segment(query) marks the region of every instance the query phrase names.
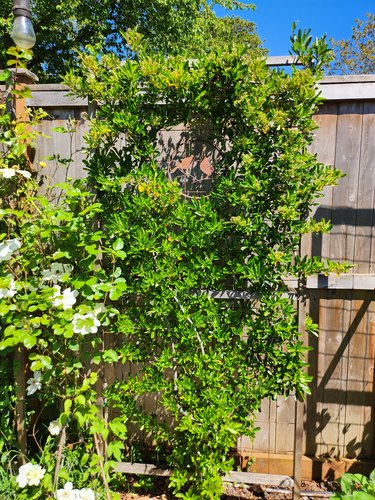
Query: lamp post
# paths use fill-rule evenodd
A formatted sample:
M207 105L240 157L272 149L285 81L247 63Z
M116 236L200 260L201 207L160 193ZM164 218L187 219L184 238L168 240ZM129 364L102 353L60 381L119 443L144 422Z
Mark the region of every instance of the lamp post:
M26 378L27 358L25 348L23 346L16 348L14 363L14 369L16 388L16 398L15 413L17 441L21 452L19 460L20 465L26 463L27 443L26 410L25 406L26 402ZM14 21L11 36L15 44L22 49L30 49L35 45L36 39L35 33L31 21L31 9L30 0L13 0ZM16 90L22 90L27 84L36 82L37 78L34 74L25 69L16 69L14 77L14 86ZM20 97L16 95L14 98L14 104L13 111L15 119L27 124L29 117L25 97ZM31 162L28 148L26 156L31 168Z
M31 18L31 9L30 0L13 0L13 4L14 20L13 27L11 35L13 40L17 46L23 49L31 49L35 45L36 39L35 33L32 25Z

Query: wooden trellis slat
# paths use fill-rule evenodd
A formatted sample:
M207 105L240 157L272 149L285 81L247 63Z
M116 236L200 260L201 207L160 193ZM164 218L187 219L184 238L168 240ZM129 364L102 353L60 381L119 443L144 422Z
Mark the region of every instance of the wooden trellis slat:
M223 476L223 482L241 483L245 484L262 485L266 485L278 487L289 488L293 487L294 483L293 479L289 476L285 475L267 474L253 473L232 471ZM124 462L118 462L115 468L115 472L140 475L146 475L162 477L170 477L173 471L170 469L159 468L152 464Z

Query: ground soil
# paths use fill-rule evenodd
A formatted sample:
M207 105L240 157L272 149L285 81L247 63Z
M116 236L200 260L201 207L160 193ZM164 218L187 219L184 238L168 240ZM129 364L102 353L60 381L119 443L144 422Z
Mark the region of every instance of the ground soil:
M236 486L228 483L225 487L225 494L222 496L222 500L235 500L240 499L263 500L291 500L292 496L292 491L287 489L281 490L273 487L244 485ZM327 493L335 489L336 484L326 483L320 483L313 481L304 481L302 484L302 500L318 500L323 498L327 498ZM155 484L155 493L138 493L140 494L130 493L122 493L121 500L173 500L175 497L166 489L166 483L161 482ZM309 492L313 492L313 495L309 496ZM318 496L320 492L322 496Z

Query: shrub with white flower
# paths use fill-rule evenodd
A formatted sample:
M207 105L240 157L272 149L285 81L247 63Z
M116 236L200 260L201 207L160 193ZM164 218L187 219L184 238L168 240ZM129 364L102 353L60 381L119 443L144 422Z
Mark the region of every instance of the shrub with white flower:
M73 332L78 334L85 335L95 333L97 333L99 327L101 323L94 312L89 312L85 314L75 313L72 320L73 328Z
M28 379L27 382L28 385L26 389L27 394L30 395L34 394L36 392L41 389L42 385L41 380L41 373L38 371L34 371L34 376Z
M55 496L56 500L77 500L79 492L79 490L73 488L73 483L71 482L66 482L63 489L58 489L55 494Z
M94 311L94 315L97 316L107 311L107 309L103 303L97 303L95 306Z
M11 257L13 253L17 251L21 246L21 242L19 239L15 238L16 239L9 239L4 241L0 243L0 262L10 260Z
M53 305L56 307L62 306L64 310L71 309L76 302L76 298L78 295L78 290L71 290L71 288L64 289L61 293L61 288L59 285L55 285L54 287L56 291L53 297Z
M16 478L16 482L17 482L20 488L24 488L27 486L38 486L46 471L45 469L38 464L26 463L28 464L23 465L19 468L19 472Z
M76 497L80 500L95 500L95 494L93 490L89 488L84 488L78 491L78 497Z
M50 269L42 270L42 281L51 281L55 284L61 281L72 272L73 266L69 264L64 264L56 262L52 263Z
M4 178L8 179L13 177L17 174L15 173L19 174L25 178L30 178L31 176L31 172L24 170L12 168L7 168L3 169L0 169L0 173L3 177Z
M9 298L13 297L17 292L16 287L16 285L12 275L8 274L5 278L0 278L0 299Z
M57 420L51 421L48 427L48 430L52 436L56 436L59 435L62 429L62 425L60 423L58 419Z

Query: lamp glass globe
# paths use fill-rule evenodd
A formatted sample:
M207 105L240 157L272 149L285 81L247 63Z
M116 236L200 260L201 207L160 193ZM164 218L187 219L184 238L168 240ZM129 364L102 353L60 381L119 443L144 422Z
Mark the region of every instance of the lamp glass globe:
M17 46L23 49L31 49L35 45L36 39L35 33L30 19L24 16L19 16L14 19L13 27L11 35L13 40Z

